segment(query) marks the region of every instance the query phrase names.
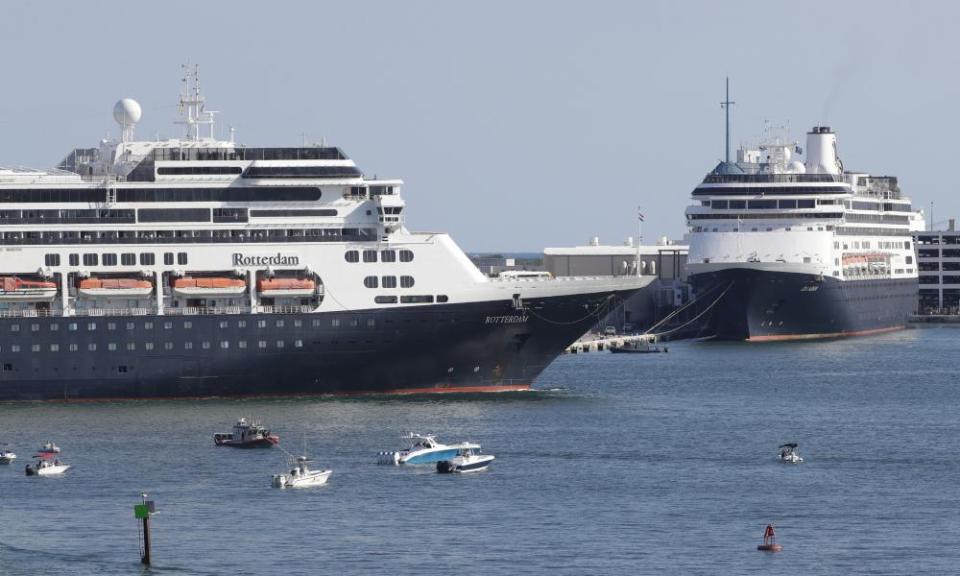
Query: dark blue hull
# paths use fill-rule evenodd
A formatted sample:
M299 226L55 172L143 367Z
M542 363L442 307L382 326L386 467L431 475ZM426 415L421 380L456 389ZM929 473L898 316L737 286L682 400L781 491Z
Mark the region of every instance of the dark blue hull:
M389 308L350 312L287 314L41 318L0 318L0 400L23 400L343 394L511 390L526 388L568 346L598 321L589 311L598 309L602 318L612 298L628 298L635 290L524 300L525 309L518 310L510 300L475 303Z
M834 278L806 274L764 271L748 269L727 269L717 272L692 275L690 280L697 294L706 294L707 305L723 292L722 297L709 314L709 327L705 332L714 334L719 339L752 341L827 338L861 335L902 328L917 305L918 282L916 278L840 281Z

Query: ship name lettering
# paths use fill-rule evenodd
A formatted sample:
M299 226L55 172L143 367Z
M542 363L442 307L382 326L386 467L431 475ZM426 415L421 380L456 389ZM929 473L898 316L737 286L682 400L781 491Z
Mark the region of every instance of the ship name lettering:
M529 317L525 315L505 315L501 316L487 316L485 323L488 324L507 324L526 323Z
M295 255L291 255L278 253L273 255L246 255L239 253L233 253L232 258L234 266L294 266L299 265L299 257Z

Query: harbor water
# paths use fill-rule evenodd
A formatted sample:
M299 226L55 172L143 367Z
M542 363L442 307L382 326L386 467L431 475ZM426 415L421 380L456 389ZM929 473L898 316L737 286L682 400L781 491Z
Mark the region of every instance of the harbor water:
M13 404L0 404L0 441L20 454L16 465L0 466L0 574L141 574L134 506L143 490L158 504L152 523L154 571L165 574L490 574L921 574L953 574L959 562L960 388L956 368L960 331L936 327L842 341L760 345L708 342L671 344L669 354L589 354L560 357L528 393L450 396ZM328 486L302 490L272 490L269 476L286 468L281 450L238 450L214 447L212 433L228 430L239 416L263 420L296 453L304 446L319 466L334 470ZM438 475L432 469L376 466L377 451L402 447L401 433L437 433L442 441L476 440L498 458L487 471L470 475ZM32 451L52 439L73 468L63 478L26 478L22 469ZM755 550L767 523L775 524L783 553L766 555ZM776 461L777 446L796 441L805 463L789 467Z

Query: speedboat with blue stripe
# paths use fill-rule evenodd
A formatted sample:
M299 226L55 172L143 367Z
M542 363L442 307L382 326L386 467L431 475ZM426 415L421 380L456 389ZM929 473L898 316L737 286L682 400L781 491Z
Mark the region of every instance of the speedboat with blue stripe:
M399 465L404 464L415 465L430 464L451 459L457 456L460 448L466 444L454 444L450 445L441 443L432 435L423 435L415 433L411 433L403 438L413 441L412 445L404 450L380 452L378 462L385 465Z

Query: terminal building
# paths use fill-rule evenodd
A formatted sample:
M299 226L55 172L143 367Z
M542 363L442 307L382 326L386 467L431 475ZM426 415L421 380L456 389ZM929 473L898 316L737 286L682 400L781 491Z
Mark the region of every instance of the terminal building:
M599 238L593 237L587 246L548 248L544 250L543 269L555 276L608 276L637 275L639 261L639 275L653 275L654 279L648 287L624 303L602 321L600 327L613 326L618 332L629 332L645 329L677 307L687 302L692 297L686 281L686 264L688 247L663 237L654 245L635 245L632 237L620 245L601 245Z
M954 221L951 219L947 230L919 232L915 234L919 274L919 302L918 311L922 314L960 314L960 232L956 231Z

